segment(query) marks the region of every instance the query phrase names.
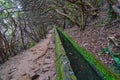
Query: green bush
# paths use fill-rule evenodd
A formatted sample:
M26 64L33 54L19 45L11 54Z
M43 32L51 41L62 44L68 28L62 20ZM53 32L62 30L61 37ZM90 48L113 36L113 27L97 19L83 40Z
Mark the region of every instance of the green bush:
M31 47L35 46L36 42L32 41L33 42L29 43L28 48L33 48Z

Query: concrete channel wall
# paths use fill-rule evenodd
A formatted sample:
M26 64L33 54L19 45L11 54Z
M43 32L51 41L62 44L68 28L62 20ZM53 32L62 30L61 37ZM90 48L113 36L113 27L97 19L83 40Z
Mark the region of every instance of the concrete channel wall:
M58 34L56 30L55 31L55 40L56 54L56 80L77 80L75 75L74 74L74 73L70 65L70 63L66 55L66 53L63 47L60 39Z
M109 69L105 67L101 62L102 61L100 61L91 53L86 50L82 47L79 46L75 41L62 31L59 29L57 29L56 36L54 37L59 38L60 35L60 38L59 40L55 39L55 40L59 41L57 42L56 43L56 50L57 56L58 54L57 59L58 59L62 61L62 57L61 59L59 58L60 56L60 54L58 55L59 54L57 53L61 53L60 46L62 46L62 44L67 43L65 44L70 44L75 51L80 52L78 54L82 55L85 60L91 65L93 66L91 67L95 67L94 68L97 72L103 79L104 80L120 80L120 79L117 74L114 73L109 70L107 70ZM57 61L57 67L61 67L61 66ZM59 79L62 80L70 80L68 79ZM61 45L60 39L61 39L62 43ZM83 79L77 79L80 80L85 80ZM59 76L58 74L57 78ZM63 73L64 75L64 70ZM57 80L59 80L58 78ZM73 80L75 80L74 78ZM58 44L59 43L59 46ZM57 47L58 46L60 47Z

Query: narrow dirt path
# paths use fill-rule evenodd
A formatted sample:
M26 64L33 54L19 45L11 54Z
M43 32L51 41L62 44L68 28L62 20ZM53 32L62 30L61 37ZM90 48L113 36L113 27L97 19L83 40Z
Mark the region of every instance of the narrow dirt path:
M0 67L0 78L3 80L57 80L55 79L56 75L55 58L55 54L53 38L53 30L51 30L47 36L47 38L43 40L35 46L34 47L23 52L23 53L16 56L12 58L5 63L1 66Z

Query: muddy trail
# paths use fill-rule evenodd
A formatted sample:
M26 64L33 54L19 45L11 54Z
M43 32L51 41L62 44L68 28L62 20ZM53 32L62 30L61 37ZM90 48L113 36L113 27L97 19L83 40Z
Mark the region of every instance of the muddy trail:
M14 57L13 57L6 62L2 65L0 67L0 76L1 80L56 80L56 74L55 57L55 50L53 38L54 38L53 35L54 31L52 29L48 34L46 39L43 40L35 46Z

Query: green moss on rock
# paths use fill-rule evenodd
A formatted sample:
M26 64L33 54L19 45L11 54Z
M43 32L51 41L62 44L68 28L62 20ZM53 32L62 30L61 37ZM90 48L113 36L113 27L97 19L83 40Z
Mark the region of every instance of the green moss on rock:
M58 34L56 30L55 33L55 40L56 54L56 80L77 80L72 69L70 65L70 63L67 57L64 49L61 42Z

